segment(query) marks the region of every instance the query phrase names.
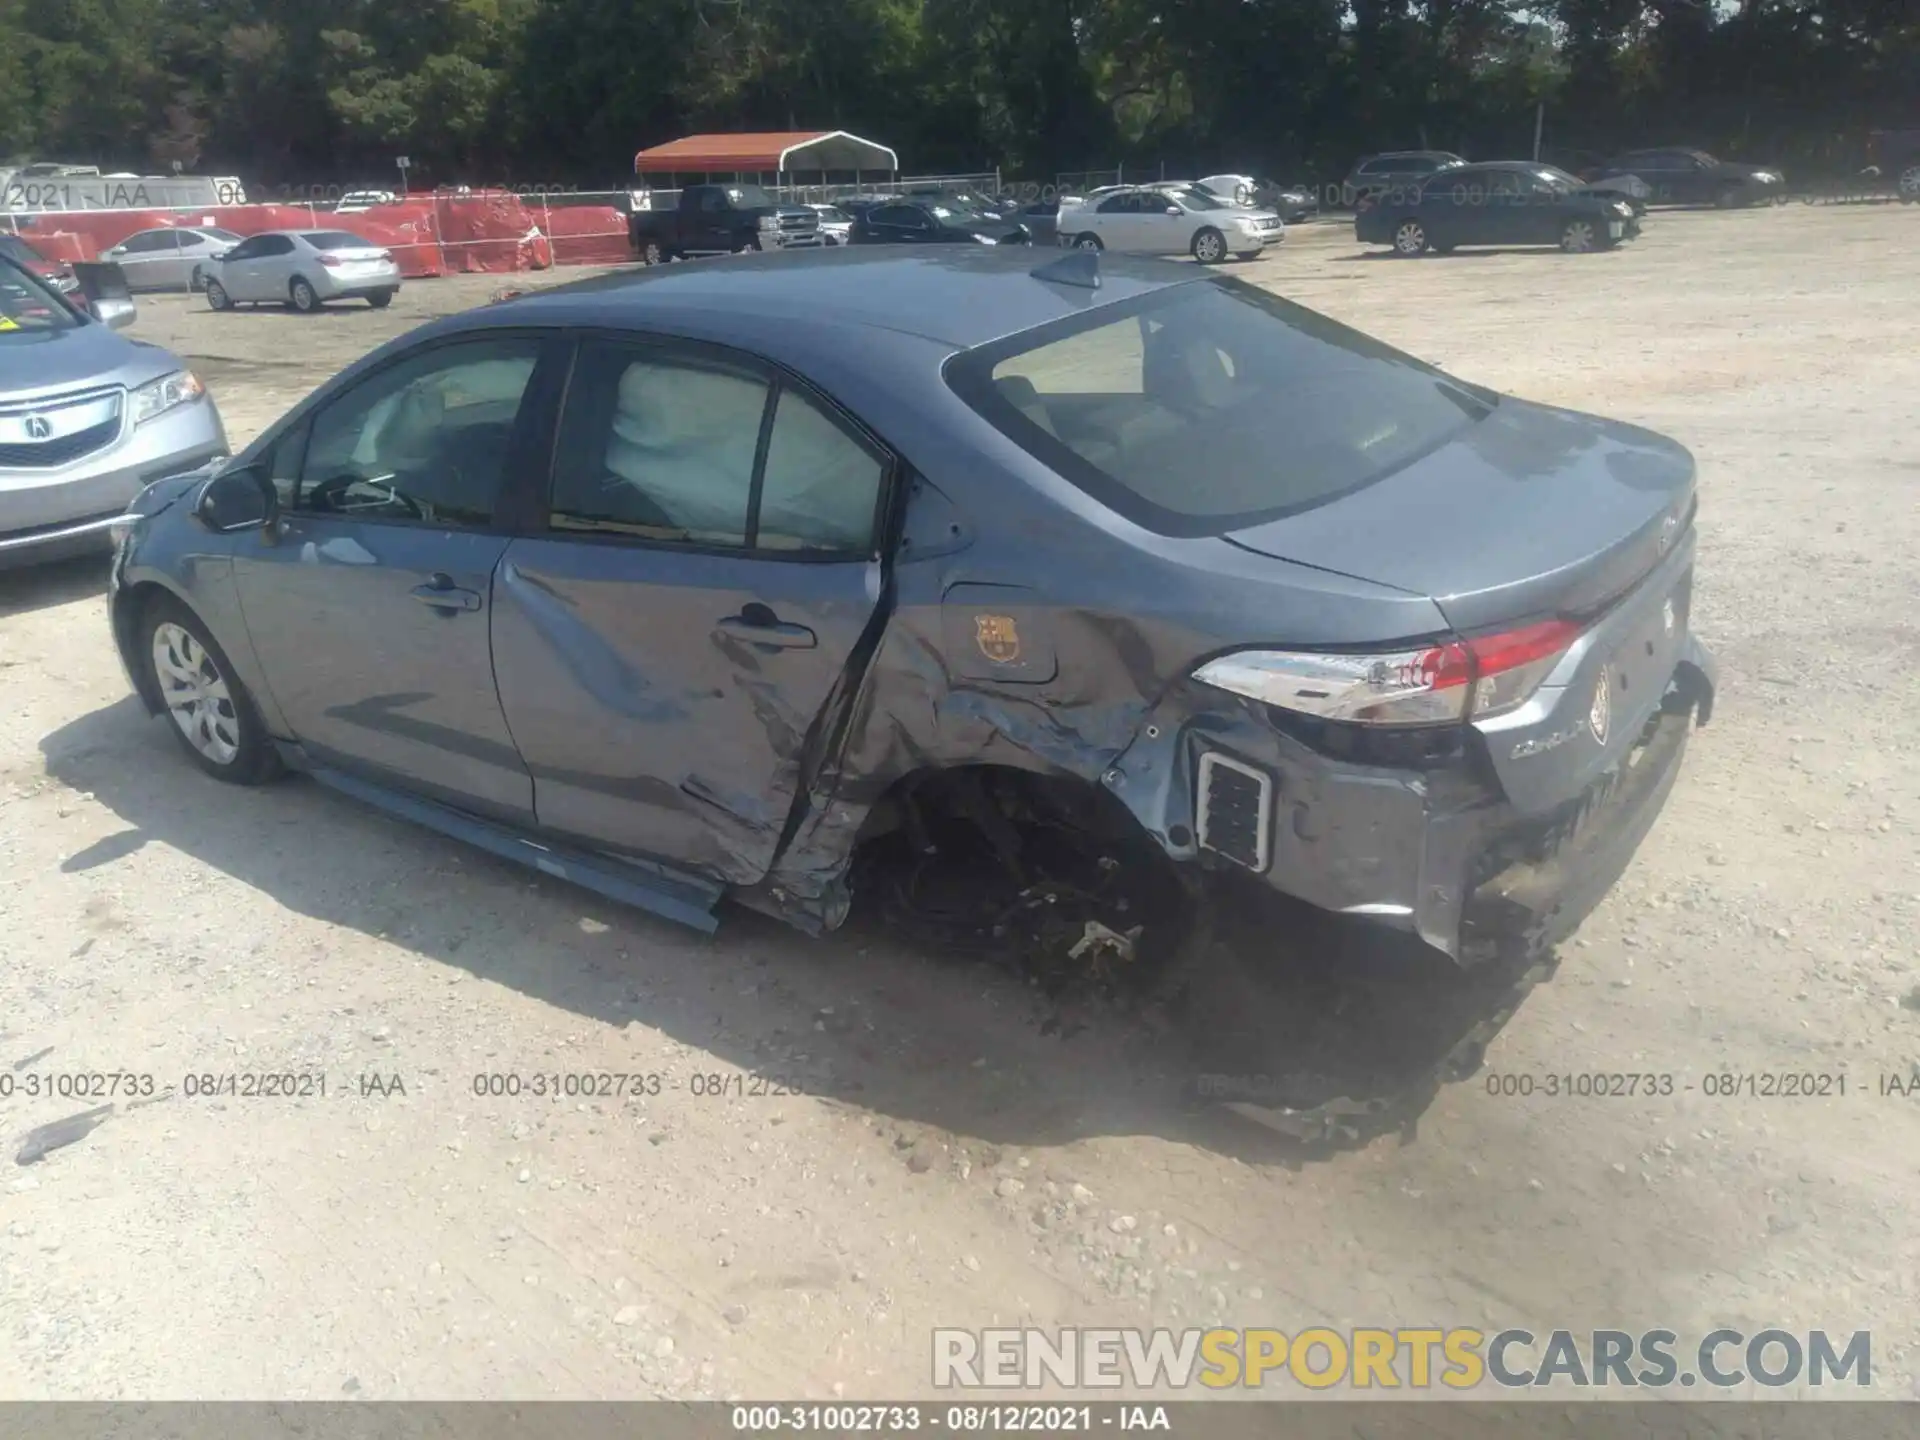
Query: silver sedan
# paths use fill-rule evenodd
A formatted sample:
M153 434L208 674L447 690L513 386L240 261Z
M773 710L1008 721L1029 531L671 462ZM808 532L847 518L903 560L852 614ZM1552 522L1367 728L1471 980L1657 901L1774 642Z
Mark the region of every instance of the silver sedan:
M118 264L132 290L201 290L204 284L206 263L242 243L245 236L217 227L181 227L158 227L136 232L101 253L100 259Z
M387 306L401 287L401 274L391 251L362 237L340 230L265 231L250 237L221 256L205 263L206 293L210 308L223 311L238 303L285 305L302 312L313 312L328 300L359 297L378 309Z

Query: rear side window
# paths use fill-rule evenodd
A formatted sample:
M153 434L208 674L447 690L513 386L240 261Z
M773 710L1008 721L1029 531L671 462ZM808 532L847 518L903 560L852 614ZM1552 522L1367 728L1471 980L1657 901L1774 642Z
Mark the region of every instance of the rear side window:
M328 251L359 248L372 248L374 243L364 238L347 232L332 231L306 232L302 238L316 250Z
M644 540L795 555L850 556L871 551L886 465L885 457L800 390L724 359L654 346L595 340L583 343L570 385L556 453L549 524L553 530L622 535Z
M1497 399L1348 328L1239 281L1223 278L1175 287L1048 325L963 354L948 364L949 383L975 410L1048 466L1134 523L1169 535L1217 534L1317 506L1390 473L1483 419Z

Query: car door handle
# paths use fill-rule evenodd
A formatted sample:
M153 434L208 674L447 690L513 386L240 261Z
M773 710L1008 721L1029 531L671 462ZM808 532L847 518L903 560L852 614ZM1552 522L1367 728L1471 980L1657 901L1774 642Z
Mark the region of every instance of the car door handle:
M413 588L411 593L414 598L429 607L448 612L473 612L481 609L481 597L478 592L458 587L448 575L436 573L427 582Z
M714 633L719 638L744 640L759 646L796 649L808 649L817 647L817 637L812 630L804 626L779 621L772 611L764 606L755 604L744 607L741 614L727 617L717 622Z

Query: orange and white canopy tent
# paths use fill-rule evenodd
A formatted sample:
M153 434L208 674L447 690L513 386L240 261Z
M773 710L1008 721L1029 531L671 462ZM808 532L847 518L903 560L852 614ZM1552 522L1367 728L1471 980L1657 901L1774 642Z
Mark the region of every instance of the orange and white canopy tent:
M800 131L694 135L637 152L633 165L637 175L702 174L749 174L844 171L893 173L898 171L897 154L890 148L843 131Z

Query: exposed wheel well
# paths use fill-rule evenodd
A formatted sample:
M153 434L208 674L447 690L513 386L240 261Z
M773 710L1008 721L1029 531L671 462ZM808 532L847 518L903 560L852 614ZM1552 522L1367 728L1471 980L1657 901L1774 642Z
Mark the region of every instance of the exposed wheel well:
M1112 980L1128 969L1142 975L1164 972L1189 934L1197 911L1197 873L1174 862L1119 799L1095 783L1074 776L996 764L918 770L898 780L870 811L855 841L853 888L860 904L876 906L893 931L912 933L934 946L997 952L1012 958L1048 989L1090 976Z

